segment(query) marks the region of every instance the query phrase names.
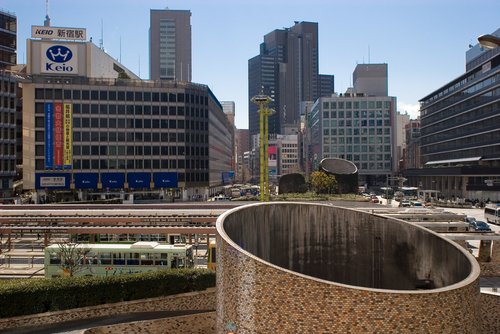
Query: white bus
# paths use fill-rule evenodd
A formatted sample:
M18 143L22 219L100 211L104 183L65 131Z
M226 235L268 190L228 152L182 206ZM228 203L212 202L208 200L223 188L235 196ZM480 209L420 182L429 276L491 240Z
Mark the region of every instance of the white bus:
M499 224L500 224L500 204L489 204L485 206L484 214L485 218L488 223Z

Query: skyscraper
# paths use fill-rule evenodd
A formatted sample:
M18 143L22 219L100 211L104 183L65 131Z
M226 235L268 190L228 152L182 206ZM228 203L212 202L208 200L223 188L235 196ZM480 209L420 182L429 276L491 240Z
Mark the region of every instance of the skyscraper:
M150 33L149 37L150 53L150 80L171 80L191 82L192 74L191 37L191 26L190 22L191 12L188 10L158 10L152 9L150 13Z
M11 13L4 11L0 11L0 68L4 68L8 66L16 65L16 53L17 19L15 15Z
M388 68L387 64L358 64L355 69L353 73L353 84L355 93L361 93L365 94L369 96L388 96Z
M300 125L300 110L299 106L301 101L314 101L323 94L333 94L333 76L323 76L320 81L318 53L318 24L314 22L300 22L296 21L294 27L274 30L264 36L264 41L260 46L260 53L248 61L249 76L249 98L261 93L268 95L274 100L268 106L276 111L269 119L269 133L280 134L291 133L290 129L298 129ZM250 136L256 135L259 131L258 105L249 104L249 128ZM324 86L332 88L331 92L325 92Z

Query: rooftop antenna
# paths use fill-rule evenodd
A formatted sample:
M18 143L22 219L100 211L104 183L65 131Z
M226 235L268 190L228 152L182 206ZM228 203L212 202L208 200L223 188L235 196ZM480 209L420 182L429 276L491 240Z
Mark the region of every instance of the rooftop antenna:
M140 64L141 66L140 59L140 53L138 56L139 67L138 68L138 75L140 78Z
M119 42L119 61L121 64L121 37L120 35Z
M99 48L104 51L103 40L103 20L101 17L101 37L99 41Z
M49 9L49 0L46 0L46 14L44 22L44 26L49 27L50 27L51 22L50 24Z
M370 64L370 47L368 44L368 64Z

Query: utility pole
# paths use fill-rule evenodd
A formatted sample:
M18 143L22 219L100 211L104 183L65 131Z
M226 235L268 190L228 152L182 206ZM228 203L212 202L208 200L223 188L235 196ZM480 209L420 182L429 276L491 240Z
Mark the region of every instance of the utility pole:
M259 143L260 153L259 157L260 169L260 201L265 202L269 201L269 175L268 152L268 138L269 134L268 127L268 117L270 113L268 106L269 102L273 101L270 97L261 93L251 98L251 102L259 105L260 121Z

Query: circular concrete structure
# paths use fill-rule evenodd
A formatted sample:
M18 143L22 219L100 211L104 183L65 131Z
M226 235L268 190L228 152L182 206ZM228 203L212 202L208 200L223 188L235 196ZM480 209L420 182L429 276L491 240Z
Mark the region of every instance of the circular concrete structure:
M454 333L458 332L477 333L479 326L476 312L479 299L479 265L472 255L456 244L424 228L396 219L329 205L282 202L253 204L233 209L221 215L217 221L217 333L223 333L232 330L238 333L256 332L290 333L365 332L402 333L425 332Z
M356 165L352 162L344 159L336 158L325 158L321 160L319 165L320 169L327 173L334 175L337 181L337 185L340 193L358 193L358 169Z

